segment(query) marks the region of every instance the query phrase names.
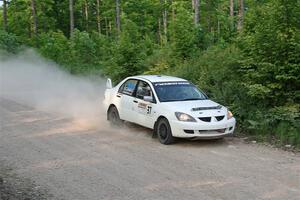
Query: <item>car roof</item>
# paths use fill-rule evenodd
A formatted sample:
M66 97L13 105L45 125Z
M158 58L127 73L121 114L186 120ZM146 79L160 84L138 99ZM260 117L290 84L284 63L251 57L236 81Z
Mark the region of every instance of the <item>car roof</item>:
M143 79L147 80L151 82L168 82L183 81L187 81L187 80L180 78L171 76L159 75L140 75L136 76L129 77L131 78L136 78Z

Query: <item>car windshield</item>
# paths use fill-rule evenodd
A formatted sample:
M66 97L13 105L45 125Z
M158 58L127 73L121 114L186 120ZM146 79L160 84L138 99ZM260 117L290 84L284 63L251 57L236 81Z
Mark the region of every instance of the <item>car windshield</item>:
M179 82L159 82L153 83L156 93L160 101L160 102L181 101L202 100L204 100L208 98L205 94L201 92L192 84L186 81L183 81Z

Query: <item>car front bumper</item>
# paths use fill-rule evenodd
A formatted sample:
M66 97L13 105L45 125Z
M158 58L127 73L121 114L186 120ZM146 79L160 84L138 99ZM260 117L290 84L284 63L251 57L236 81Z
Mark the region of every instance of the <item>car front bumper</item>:
M176 120L174 120L170 121L171 131L172 129L172 134L174 137L187 138L196 138L194 137L206 139L221 138L226 136L227 135L233 134L235 127L236 122L235 118L232 118L228 120L227 119L220 122L184 122Z

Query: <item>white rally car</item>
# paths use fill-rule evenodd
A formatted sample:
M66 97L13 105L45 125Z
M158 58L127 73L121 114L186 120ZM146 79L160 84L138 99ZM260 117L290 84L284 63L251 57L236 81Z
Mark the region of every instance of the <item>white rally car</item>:
M183 138L221 138L227 135L232 134L235 128L236 121L231 112L225 107L213 101L209 100L207 96L196 88L193 84L183 79L175 77L155 75L143 75L139 76L134 76L126 78L113 88L110 78L107 81L107 88L105 92L104 106L107 112L107 119L113 124L120 124L123 120L131 122L153 129L162 144L169 144L173 142L176 137Z

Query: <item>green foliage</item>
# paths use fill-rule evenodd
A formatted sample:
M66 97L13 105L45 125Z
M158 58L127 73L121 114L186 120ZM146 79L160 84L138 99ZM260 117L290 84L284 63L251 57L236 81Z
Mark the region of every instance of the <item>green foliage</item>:
M64 66L68 70L72 73L79 74L94 72L96 73L101 69L99 61L97 62L96 56L100 54L95 53L98 49L94 40L99 44L101 36L92 38L87 32L82 32L75 30L71 38L67 39L62 32L51 32L39 35L39 49L42 55L50 59L54 60L58 63Z
M82 73L91 71L91 69L97 67L96 65L95 67L96 46L94 42L91 38L87 32L81 32L77 30L75 30L75 31L70 39L70 48L69 50L71 55L71 61L72 65L71 70L72 73Z
M157 19L160 15L160 11L159 13L160 8L159 1L147 0L140 1L134 0L125 0L123 4L122 9L124 14L122 15L126 15L126 18L131 20L131 21L137 25L137 28L140 33L145 34L151 34L151 38L154 38L155 34L155 29L156 31L158 26L156 18ZM151 32L148 31L151 30Z
M292 11L297 7L292 0L281 4L280 1L275 1L260 8L262 13L256 14L249 13L249 21L257 20L258 16L263 18L266 20L260 20L254 25L250 27L246 26L244 35L240 39L241 47L249 58L244 64L246 83L248 86L250 95L257 98L263 98L276 105L279 104L281 105L288 100L294 101L293 96L300 90L296 88L300 83L300 52L299 43L295 42L300 40L300 32L297 21L300 17L299 13ZM268 15L264 10L268 9ZM283 18L284 15L287 19Z
M12 0L9 5L8 12L9 13L14 13L8 15L8 23L9 31L13 32L15 34L24 42L28 40L28 36L31 36L31 21L30 23L31 17L30 2L26 0L21 0L15 1L17 0Z
M135 23L129 20L124 20L123 30L118 41L112 43L112 56L107 60L102 63L106 66L104 69L105 74L108 75L115 80L118 81L125 77L140 74L145 70L144 61L148 55L152 53L152 42L149 37L142 38L137 26Z
M40 47L39 50L44 57L45 55L45 57L53 60L60 64L65 65L71 62L69 48L70 50L70 43L69 41L64 35L61 31L57 32L54 32L44 33L39 36L39 43Z
M206 93L212 98L221 103L229 106L240 99L240 91L235 88L241 88L241 80L239 80L239 75L238 70L240 65L239 60L243 59L239 49L233 45L226 47L218 46L212 47L205 51L197 55L189 61L184 63L174 71L170 73L172 74L184 77L200 87Z
M0 50L10 53L16 53L18 51L19 47L19 43L17 37L13 34L8 33L0 29Z
M300 134L299 127L299 113L300 57L300 29L299 25L300 11L300 6L299 1L295 0L291 1L273 0L248 12L246 20L246 25L243 32L240 36L238 41L246 59L242 63L241 69L243 73L243 87L247 90L248 100L251 101L256 113L262 108L265 109L259 115L249 116L247 120L255 121L257 126L269 128L268 135L280 136L281 142L289 142L295 144L299 141ZM284 134L282 127L286 128ZM256 131L262 128L255 128Z
M195 50L196 46L195 40L196 38L196 30L194 25L193 24L193 16L191 12L192 11L185 8L185 4L181 2L176 3L178 4L173 5L174 9L178 12L175 19L170 23L169 36L170 34L170 41L173 52L175 56L181 58L185 58L189 56Z

